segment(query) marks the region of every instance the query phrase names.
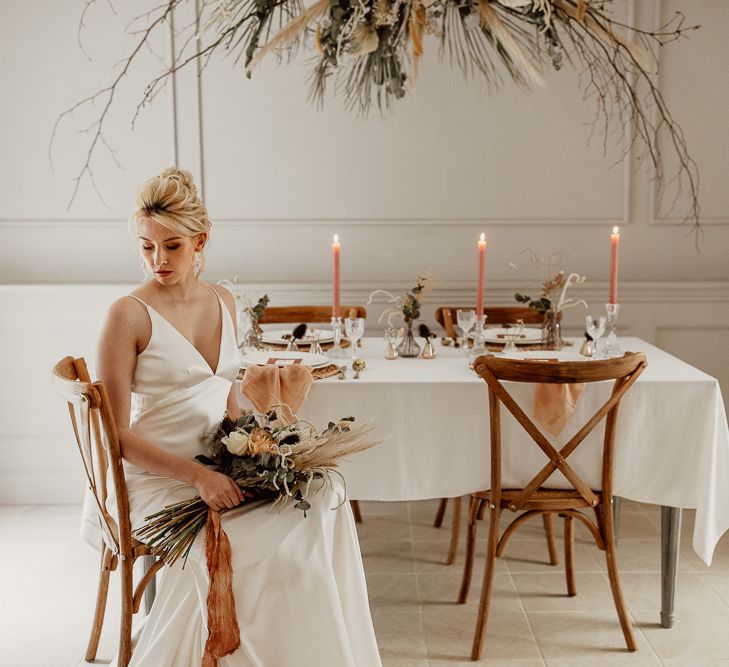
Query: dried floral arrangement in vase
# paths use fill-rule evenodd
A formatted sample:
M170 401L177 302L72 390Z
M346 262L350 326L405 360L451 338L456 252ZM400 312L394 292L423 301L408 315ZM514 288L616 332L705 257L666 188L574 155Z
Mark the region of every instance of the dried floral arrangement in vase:
M378 321L386 317L388 327L392 327L392 316L401 316L405 327L404 336L397 348L400 357L417 357L420 353L420 347L413 334L413 323L420 318L421 310L421 301L430 286L426 276L419 276L416 286L404 294L397 296L386 290L378 289L369 294L367 305L371 304L376 295L385 295L392 306L384 310Z
M516 301L534 309L543 316L542 335L542 343L547 350L558 350L562 346L560 321L562 312L567 309L580 305L588 307L586 301L582 299L575 300L567 297L567 292L572 285L585 283L586 277L573 272L566 276L564 271L560 270L552 277L542 283L542 290L536 298L517 292L514 296Z

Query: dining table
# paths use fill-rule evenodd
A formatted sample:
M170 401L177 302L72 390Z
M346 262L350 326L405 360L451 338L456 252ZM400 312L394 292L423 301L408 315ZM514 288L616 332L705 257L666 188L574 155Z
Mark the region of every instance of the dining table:
M385 358L386 340L376 337L364 337L360 348L341 351L345 356L332 362L348 367L344 379L335 376L315 381L298 415L319 427L344 416L353 416L358 423L367 423L378 445L342 463L341 468L351 500L400 501L460 497L489 487L489 418L486 383L470 367L463 349L435 343L436 358ZM696 510L692 541L696 554L709 566L716 544L729 525L729 428L718 380L639 337L620 337L621 350L646 353L648 366L621 402L617 427L612 491L618 497L661 506L661 624L670 628L675 621L674 606L682 509ZM504 486L524 484L543 464L543 454L508 412L502 409L502 473ZM611 381L587 384L572 416L558 437L544 433L554 445L564 444L610 395ZM570 456L570 464L595 490L599 488L603 423ZM534 402L534 385L510 383L509 390L529 415ZM567 349L548 353L550 359L575 358L580 341L567 339ZM364 359L366 366L356 380L351 369L353 355ZM546 484L559 488L568 484L557 470Z

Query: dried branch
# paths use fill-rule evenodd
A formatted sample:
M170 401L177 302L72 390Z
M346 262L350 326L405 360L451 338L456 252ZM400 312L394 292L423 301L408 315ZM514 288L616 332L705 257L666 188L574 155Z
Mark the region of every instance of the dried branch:
M195 62L200 73L217 51L235 55L235 62L243 58L247 73L267 54L295 53L309 31L315 28L317 56L312 68L310 96L321 108L328 80L333 77L347 108L366 116L375 105L382 115L410 90L423 49L423 35L438 36L442 53L467 79L477 72L491 88L501 86L505 75L523 86L541 85L544 68L549 64L559 70L565 60L578 66L584 97L595 102L593 130L602 132L604 153L609 139L623 144L621 160L639 146L638 162L646 161L653 170L659 204L668 184L677 184L669 211L673 211L684 194L689 203L683 222L690 222L696 240L699 236L699 169L688 152L684 134L668 108L656 84L657 49L684 36L697 26L686 26L682 13L653 31L625 25L604 11L614 0L358 0L351 2L318 2L305 10L301 0L205 0L195 9L195 19L175 36L181 39L170 64L148 82L133 115L131 126L171 76ZM85 105L105 102L96 122L89 129L92 133L84 165L75 180L70 207L86 174L93 183L91 161L99 145L104 145L117 160L102 133L119 84L143 47L150 48L150 34L168 19L182 0L170 0L134 18L126 28L139 38L134 49L121 62L121 69L113 82L60 114L54 126L49 147L49 160L59 122ZM674 174L667 180L661 146L665 140L679 162ZM87 13L96 0L85 0L78 31L78 44ZM201 43L202 33L215 33L206 45Z

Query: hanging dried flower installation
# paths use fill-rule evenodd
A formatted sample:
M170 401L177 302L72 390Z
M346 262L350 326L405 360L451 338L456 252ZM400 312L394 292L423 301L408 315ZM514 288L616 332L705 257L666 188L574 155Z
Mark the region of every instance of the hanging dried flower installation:
M656 83L658 49L698 26L685 27L683 15L677 13L667 24L650 31L623 24L609 13L614 0L318 0L307 7L299 0L206 0L194 3L196 17L192 23L175 34L175 62L147 84L137 108L137 115L173 73L197 61L207 67L213 54L226 53L242 61L248 77L268 54L289 57L304 48L316 54L311 79L311 98L321 106L329 84L350 109L366 116L375 107L381 114L391 110L394 102L408 94L417 78L421 58L428 44L437 42L440 54L465 75L480 74L488 86L501 85L505 77L524 87L544 86L543 74L549 67L558 70L568 61L581 72L585 95L596 101L596 122L604 131L605 140L617 128L619 136L627 136L626 146L642 148L654 171L659 190L671 179L678 182L674 207L682 195L689 201L684 218L699 230L698 171L687 150L683 132L671 114ZM56 124L85 103L102 108L84 165L76 180L75 196L84 174L92 179L91 159L98 146L104 143L104 124L118 85L155 31L168 29L174 12L191 0L169 0L136 19L131 30L139 39L111 84L61 114ZM675 173L665 174L661 146L668 146L677 165ZM85 13L96 0L86 0Z

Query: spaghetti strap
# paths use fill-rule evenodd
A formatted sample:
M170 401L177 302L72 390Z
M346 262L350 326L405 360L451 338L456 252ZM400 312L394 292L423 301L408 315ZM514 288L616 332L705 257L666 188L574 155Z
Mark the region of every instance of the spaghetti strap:
M130 297L136 300L143 305L148 309L149 309L149 305L147 303L140 299L136 296L132 294L127 294L129 295L124 295Z

